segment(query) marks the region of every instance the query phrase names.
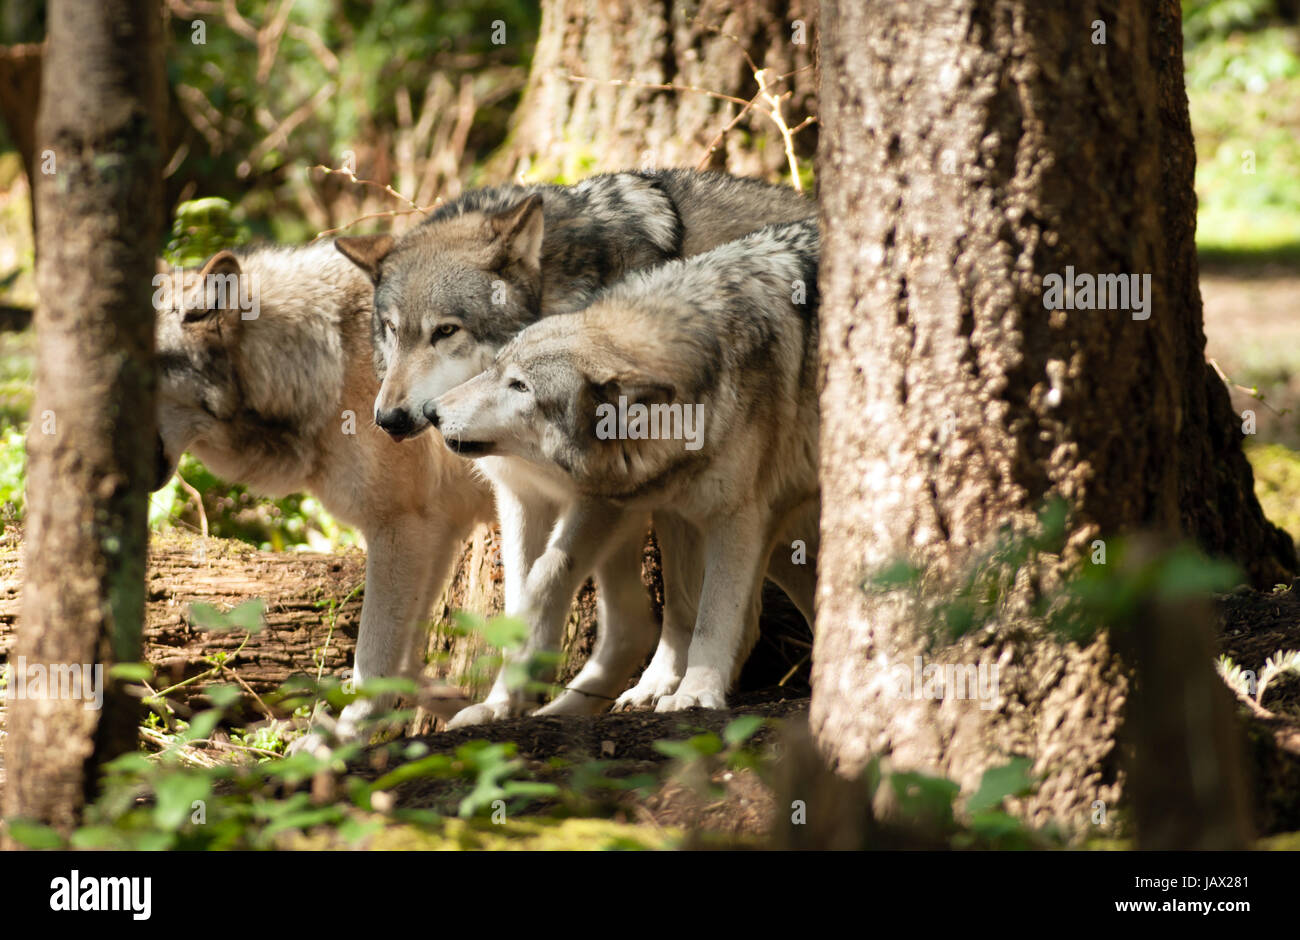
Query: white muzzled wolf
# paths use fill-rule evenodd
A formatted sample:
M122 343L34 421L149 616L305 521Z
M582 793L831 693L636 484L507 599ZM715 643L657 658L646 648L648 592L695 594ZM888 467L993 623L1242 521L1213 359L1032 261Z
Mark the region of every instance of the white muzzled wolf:
M810 218L816 205L788 188L717 173L673 169L596 175L573 186L502 186L470 192L434 212L428 220L396 240L385 235L338 239L337 247L370 275L375 285L375 362L383 383L375 405L376 422L399 441L417 435L428 427L422 404L487 368L497 352L521 330L544 317L584 308L600 290L632 272L708 250L768 224ZM543 708L544 713L590 713L605 707L652 644L656 626L639 577L645 517L627 522L607 554L593 561L602 636L622 638L616 646L602 640L569 690ZM519 611L527 575L554 535L568 498L527 462L486 459L478 463L492 483L503 534L506 611ZM694 592L689 587L702 563L696 546L677 518L655 521L665 572L664 638L688 630L695 621ZM506 689L503 670L485 702L456 715L449 728L519 714L529 703ZM815 575L777 552L771 575L810 619ZM549 637L532 636L529 649L555 648Z
M652 512L658 529L673 532L674 544L664 547L666 598L672 578L685 578L675 592L698 597L698 616L687 623L665 619L664 635L649 668L619 702L634 706L655 700L660 711L698 706L719 708L756 637L761 580L774 550L792 527L815 545L818 507L817 304L818 227L815 219L772 226L703 254L631 275L598 295L585 311L548 317L523 330L502 350L488 370L442 395L423 409L451 449L480 461L498 461L511 474L520 462L532 468L528 483L563 507L554 530L530 568L515 604L532 626L534 648L555 648L571 598L586 574L607 561ZM602 624L597 648L646 649L654 635L631 634L618 622ZM683 553L682 538L703 544L703 576L667 562ZM628 656L606 658L626 666Z

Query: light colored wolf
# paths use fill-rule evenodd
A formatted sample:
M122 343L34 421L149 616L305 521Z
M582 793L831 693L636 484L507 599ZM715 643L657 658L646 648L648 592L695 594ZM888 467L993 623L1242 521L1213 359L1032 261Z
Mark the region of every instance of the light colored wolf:
M525 327L547 316L584 308L601 289L630 273L716 247L770 223L810 218L816 205L786 187L709 172L658 170L598 175L571 186L504 186L474 191L437 210L426 222L397 239L384 235L338 239L337 247L370 275L375 285L375 365L383 381L375 406L375 422L400 441L428 428L422 405L487 368L498 351ZM593 561L602 640L567 691L542 709L547 713L590 713L606 707L647 654L657 628L638 575L646 518L628 521L606 553ZM478 462L492 483L502 528L506 611L520 611L529 570L555 536L568 498L547 484L533 464L505 459ZM687 529L675 517L655 520L665 576L664 642L693 626L700 555ZM815 573L783 552L774 554L772 576L811 621ZM454 727L518 714L529 704L507 688L503 669L484 703L465 710L448 725ZM795 538L815 538L816 519L801 519ZM549 636L532 636L528 649L555 648ZM659 689L633 697L643 705L661 693Z
M688 260L675 261L629 277L599 295L585 311L549 317L525 329L505 347L488 370L441 396L424 411L453 451L482 460L523 460L537 469L532 481L565 507L553 534L530 570L517 608L528 618L541 647L555 647L573 594L587 574L653 511L656 525L678 518L703 545L704 563L695 628L666 632L651 666L621 701L635 705L654 697L661 712L696 706L719 708L757 636L759 589L769 558L791 524L804 525L818 507L817 302L818 228L815 220L772 226ZM647 647L647 636L606 636L603 629L598 643Z
M354 672L355 681L415 674L417 626L446 581L463 542L476 524L492 520L491 494L467 461L453 455L432 438L401 447L370 421L371 408L379 386L371 359L372 288L370 282L327 241L297 248L271 247L215 254L200 270L161 275L155 282L156 336L160 375L157 487L167 482L183 451L194 453L218 475L270 497L310 490L334 516L361 529L367 548L366 580ZM341 737L355 736L358 723L384 702L360 700L343 711L338 728Z

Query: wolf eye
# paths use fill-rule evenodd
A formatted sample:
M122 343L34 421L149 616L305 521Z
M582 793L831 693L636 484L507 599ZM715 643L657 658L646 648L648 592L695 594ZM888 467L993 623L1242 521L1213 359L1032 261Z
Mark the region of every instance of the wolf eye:
M523 393L529 392L528 386L522 381L518 379L512 379L508 384L508 388L511 390Z
M438 339L452 336L460 330L459 325L452 323L445 323L434 329L434 342Z

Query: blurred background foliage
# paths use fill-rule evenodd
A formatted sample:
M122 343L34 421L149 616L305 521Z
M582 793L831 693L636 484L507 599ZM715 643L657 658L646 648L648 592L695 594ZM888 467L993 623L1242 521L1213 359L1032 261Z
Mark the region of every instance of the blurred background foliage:
M168 0L166 65L171 100L166 194L173 218L160 255L172 264L195 265L219 248L254 240L299 242L371 215L369 223L402 229L417 219L408 202L319 166L345 170L393 188L420 207L485 181L483 167L507 138L509 122L523 90L540 22L539 4L525 0ZM1233 400L1240 412L1264 393L1259 432L1247 444L1267 511L1300 538L1300 344L1246 318L1225 318L1228 345L1218 344L1214 324L1220 308L1258 313L1260 271L1282 285L1269 303L1293 310L1300 297L1300 0L1183 0L1187 85L1197 149L1198 238L1204 264L1216 273L1203 281L1210 347L1238 386ZM265 502L217 478L188 456L179 473L200 496L212 535L244 539L267 548L307 547L327 550L356 540L307 496ZM32 331L0 323L0 509L7 524L22 520L23 436L31 407ZM35 303L29 188L12 134L0 121L0 308L21 310ZM0 0L0 45L41 41L44 0ZM199 527L197 498L176 479L153 498L154 525Z

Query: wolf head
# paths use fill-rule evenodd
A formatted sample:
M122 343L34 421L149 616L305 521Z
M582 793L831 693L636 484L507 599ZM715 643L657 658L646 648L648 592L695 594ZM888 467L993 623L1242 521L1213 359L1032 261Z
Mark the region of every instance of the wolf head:
M424 406L424 417L441 432L447 447L466 457L513 456L561 472L584 492L609 496L625 495L668 465L691 455L683 440L628 438L619 416L640 407L683 409L672 377L643 371L597 332L584 329L584 314L566 314L546 318L522 332L502 350L490 368Z
M238 343L245 313L239 306L237 293L208 290L209 285L229 283L225 278L241 276L239 260L226 250L211 257L200 270L159 274L155 279L156 344L160 375L157 422L156 473L152 488L159 489L172 476L182 452L221 421L230 419L239 407L238 384L230 351Z
M183 452L192 451L218 474L274 494L290 484L290 478L310 468L312 435L336 418L345 372L344 332L362 333L370 316L370 284L329 245L323 243L297 248L263 247L239 253L219 252L198 269L161 273L154 279L157 359L159 371L157 487L166 483Z
M376 370L383 382L375 403L375 422L398 441L419 433L429 427L421 405L483 371L506 341L540 316L543 221L542 195L531 192L503 209L468 211L435 217L397 240L385 235L337 239L336 248L369 275L375 287L374 332Z

